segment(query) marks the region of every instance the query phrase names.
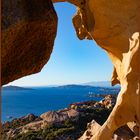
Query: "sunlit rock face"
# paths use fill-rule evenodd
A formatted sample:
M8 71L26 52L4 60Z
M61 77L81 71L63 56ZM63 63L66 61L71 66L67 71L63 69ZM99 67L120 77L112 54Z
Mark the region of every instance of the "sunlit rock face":
M73 4L77 7L77 14L73 18L73 24L75 28L77 35L79 39L91 39L95 40L98 45L106 51L110 58L114 66L114 69L112 79L112 85L119 83L121 84L121 90L118 96L116 104L112 112L107 120L90 139L93 140L111 140L115 130L129 122L136 122L139 126L140 110L139 106L140 94L140 47L139 43L140 37L139 38L140 28L140 4L139 0L71 0L67 0L69 2ZM50 56L52 49L54 39L56 34L56 30L57 18L52 6L51 2L48 0L33 0L28 1L26 0L16 1L16 3L11 0L3 0L2 11L3 14L2 25L3 30L2 35L2 84L5 84L9 82L24 76L38 72L48 60ZM53 2L64 2L65 0L53 0ZM18 11L18 15L16 15L17 11L15 11L15 4ZM86 140L86 137L82 137L82 140ZM24 3L19 3L22 1ZM10 2L10 4L6 3Z
M135 132L133 130L135 125L135 128L136 126L135 124L132 129L132 132L128 125L125 125L116 130L112 136L112 140L138 140L138 134L135 134ZM100 131L98 130L102 127L94 120L93 121L87 124L87 130L85 131L83 135L79 140L84 140L82 139L86 140L90 140L92 137L93 136L95 135L97 131Z
M111 114L107 120L104 124L90 139L93 140L110 140L115 130L120 127L124 125L128 122L134 121L139 125L140 111L139 107L140 93L140 66L139 62L140 58L140 47L139 43L140 37L139 38L140 28L140 4L139 0L107 0L66 0L73 4L77 7L77 13L73 19L73 24L75 28L77 35L80 39L85 39L83 38L91 39L95 40L98 45L106 51L110 58L114 66L114 69L112 79L112 85L119 83L121 84L121 90L118 97L117 102ZM65 0L54 0L54 2L67 1ZM86 136L81 139L86 140Z
M55 11L54 10L51 0L2 0L2 56L2 67L1 71L2 77L2 85L5 84L22 77L28 75L39 72L49 59L52 51L57 28L57 16Z

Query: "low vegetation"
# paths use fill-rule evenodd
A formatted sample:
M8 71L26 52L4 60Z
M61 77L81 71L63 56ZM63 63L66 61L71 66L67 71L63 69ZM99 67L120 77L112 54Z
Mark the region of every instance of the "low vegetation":
M86 109L82 114L81 112L78 118L79 119L74 119L74 118L70 120L65 121L60 123L54 123L47 125L47 127L46 128L36 132L37 131L30 131L24 134L18 134L13 137L7 139L10 140L75 140L79 138L84 132L86 130L87 124L87 123L92 121L93 119L97 121L99 124L103 124L109 115L111 111L111 109L101 108L97 108L99 109L94 109L94 112L93 109ZM9 128L7 127L4 129L3 130L7 131L18 126L18 128L20 124L23 124L17 120L17 123L15 120L13 124L11 124ZM6 133L3 133L3 140L6 140L7 138Z

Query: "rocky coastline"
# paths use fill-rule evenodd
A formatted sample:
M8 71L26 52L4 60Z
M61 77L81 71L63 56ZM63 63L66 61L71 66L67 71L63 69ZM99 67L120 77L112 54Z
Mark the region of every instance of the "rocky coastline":
M116 96L112 95L106 95L102 100L98 102L93 100L84 102L79 102L70 104L67 108L61 110L55 111L49 111L44 113L39 116L35 116L34 114L29 114L26 116L19 118L13 119L13 120L9 122L5 122L2 127L2 140L76 140L80 138L81 136L83 137L87 137L91 135L90 130L92 127L97 129L98 127L96 126L101 126L106 120L111 112L116 102ZM123 126L125 127L119 128L122 130L117 130L115 135L114 136L118 138L123 138L122 135L126 138L132 138L136 136L137 134L131 130L128 126ZM123 131L123 134L119 133Z

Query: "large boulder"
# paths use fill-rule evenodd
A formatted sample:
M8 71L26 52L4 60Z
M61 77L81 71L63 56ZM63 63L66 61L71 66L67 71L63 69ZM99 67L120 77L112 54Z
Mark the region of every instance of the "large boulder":
M2 50L1 48L2 55L1 57L2 61L1 63L2 67L1 71L2 79L2 85L6 84L12 81L27 75L33 74L39 72L49 59L53 48L54 42L55 36L56 38L57 24L57 16L52 4L51 0L2 0Z
M109 108L107 109L111 108L112 109L115 105L116 101L116 97L115 97L112 95L108 95L104 97L105 98L100 101L95 103L94 106L96 108L104 107L105 108Z
M65 114L63 113L58 113L57 111L49 111L45 113L40 116L41 118L49 123L55 123L64 121L70 118L68 116L65 112Z
M133 131L126 125L125 125L121 127L115 131L113 137L112 135L112 140L134 140L137 139L135 138L139 136L135 135L134 131ZM82 136L82 137L79 138L79 140L90 140L92 137L93 136L95 135L98 130L99 132L99 130L101 127L101 125L100 125L94 120L92 121L91 122L87 124L87 129Z
M49 111L40 115L40 119L41 118L49 123L57 123L72 119L72 118L76 118L74 119L78 118L79 114L79 112L73 109L63 109L65 110L53 111Z
M69 118L79 117L77 116L79 116L79 112L73 109L71 109L65 112L67 113Z
M99 130L101 126L94 120L91 121L91 122L87 124L87 129L82 136L82 137L79 138L79 140L90 140L90 139L96 132L97 131ZM95 131L92 131L93 130Z

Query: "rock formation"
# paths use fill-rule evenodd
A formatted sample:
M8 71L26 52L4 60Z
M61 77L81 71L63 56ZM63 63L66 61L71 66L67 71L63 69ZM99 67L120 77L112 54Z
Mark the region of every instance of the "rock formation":
M140 93L140 67L139 63L140 57L140 47L139 43L140 37L139 38L140 28L140 4L139 0L93 0L53 0L53 2L62 2L67 1L73 4L77 7L77 13L73 19L73 24L75 28L77 35L80 39L91 39L95 40L98 45L106 51L110 58L114 66L114 69L112 79L112 86L120 82L121 88L115 107L107 120L95 134L91 138L91 140L110 140L115 130L129 122L135 122L139 125L140 111L139 105ZM2 21L6 24L3 26L2 49L2 84L6 84L6 83L26 75L28 75L39 71L49 58L51 52L56 31L56 23L57 19L50 2L43 0L38 0L28 2L25 0L24 6L26 7L26 11L25 18L21 19L22 12L11 21L7 15L6 18L8 22ZM46 16L45 11L51 11L50 16ZM8 9L6 15L10 14ZM49 4L51 8L47 9ZM12 15L16 15L14 11ZM50 18L46 21L45 18L49 18ZM11 5L13 5L11 0ZM43 10L38 10L43 8ZM51 20L52 22L48 24Z
M25 139L30 139L28 134L34 133L33 134L37 140L38 136L40 137L40 140L44 140L44 133L51 140L50 135L52 132L54 136L59 132L60 132L66 129L67 131L71 130L75 130L73 131L68 133L66 137L73 137L69 139L73 140L77 139L85 132L86 128L88 122L92 121L92 119L96 120L99 124L103 124L107 118L113 108L114 107L108 109L101 105L98 109L94 106L96 102L91 100L92 101L80 102L71 104L68 108L63 109L56 111L49 111L42 114L39 117L32 114L27 114L29 115L20 118L16 118L11 121L5 122L2 126L2 136L1 140L5 140L6 139L10 140L14 139L23 140L22 137L27 136L28 138ZM59 134L60 139L59 140L66 140L64 136L64 132ZM75 105L75 109L72 108L73 105ZM43 131L47 130L46 133ZM54 140L58 140L59 139L52 139ZM103 99L106 100L107 98Z
M52 51L57 28L57 16L54 10L51 0L29 0L31 1L25 0L2 0L2 50L1 48L2 55L2 59L1 63L2 67L1 71L2 79L2 85L6 84L12 81L22 77L25 76L39 72L49 59Z
M72 140L77 140L83 133L83 135L80 139L80 140L85 139L91 139L101 127L101 126L105 121L112 110L114 105L109 107L104 104L103 104L97 108L96 106L98 103L102 104L102 101L106 102L110 99L111 103L113 103L115 99L111 98L108 98L111 96L106 96L104 99L98 102L92 101L80 102L69 105L69 107L61 110L55 111L49 111L45 113L44 113L38 117L32 114L27 115L27 116L15 119L14 118L11 122L7 122L3 124L2 140L4 140L8 138L10 140L14 139L23 140L23 138L30 139L31 135L37 139L44 140L44 133L46 138L47 136L48 138L49 139L58 140L57 138L59 137L59 140L65 140L69 139ZM123 126L115 131L112 137L112 140L127 140L131 139L135 140L138 136L139 135L138 131L138 127L135 122L133 122ZM70 132L66 134L65 136L65 131ZM71 108L74 106L75 110ZM53 137L52 139L51 134L52 132ZM58 133L58 132L62 132L63 133ZM87 131L86 129L87 126Z
M112 140L134 140L138 139L138 134L135 134L133 130L131 131L129 127L126 125L124 126L123 126L116 130L112 136ZM83 135L79 140L84 140L82 139L88 140L86 139L90 140L96 133L101 127L101 125L99 125L94 119L92 122L88 123L87 128L87 129Z
M107 109L112 108L113 108L116 102L116 98L110 95L106 95L108 96L105 96L105 98L99 102L96 102L94 106L94 107L99 108L102 106L105 108L109 108Z
M76 110L72 109L65 109L67 110L55 111L49 111L41 115L40 118L41 118L46 121L50 123L51 121L51 123L54 122L54 123L61 122L68 120L73 117L77 117L79 114Z
M114 66L114 69L112 79L112 85L119 83L121 84L121 90L118 97L116 105L113 110L111 114L107 120L104 124L90 140L110 140L115 130L128 122L135 121L139 124L140 112L139 106L140 88L140 67L139 63L140 57L140 47L139 43L140 37L139 38L140 26L140 4L139 0L133 0L135 1L127 0L108 0L110 1L102 0L66 0L73 4L77 7L77 14L74 16L73 23L79 39L85 39L83 38L91 39L95 40L98 45L106 51L110 58ZM57 0L52 2L61 2L65 0Z

